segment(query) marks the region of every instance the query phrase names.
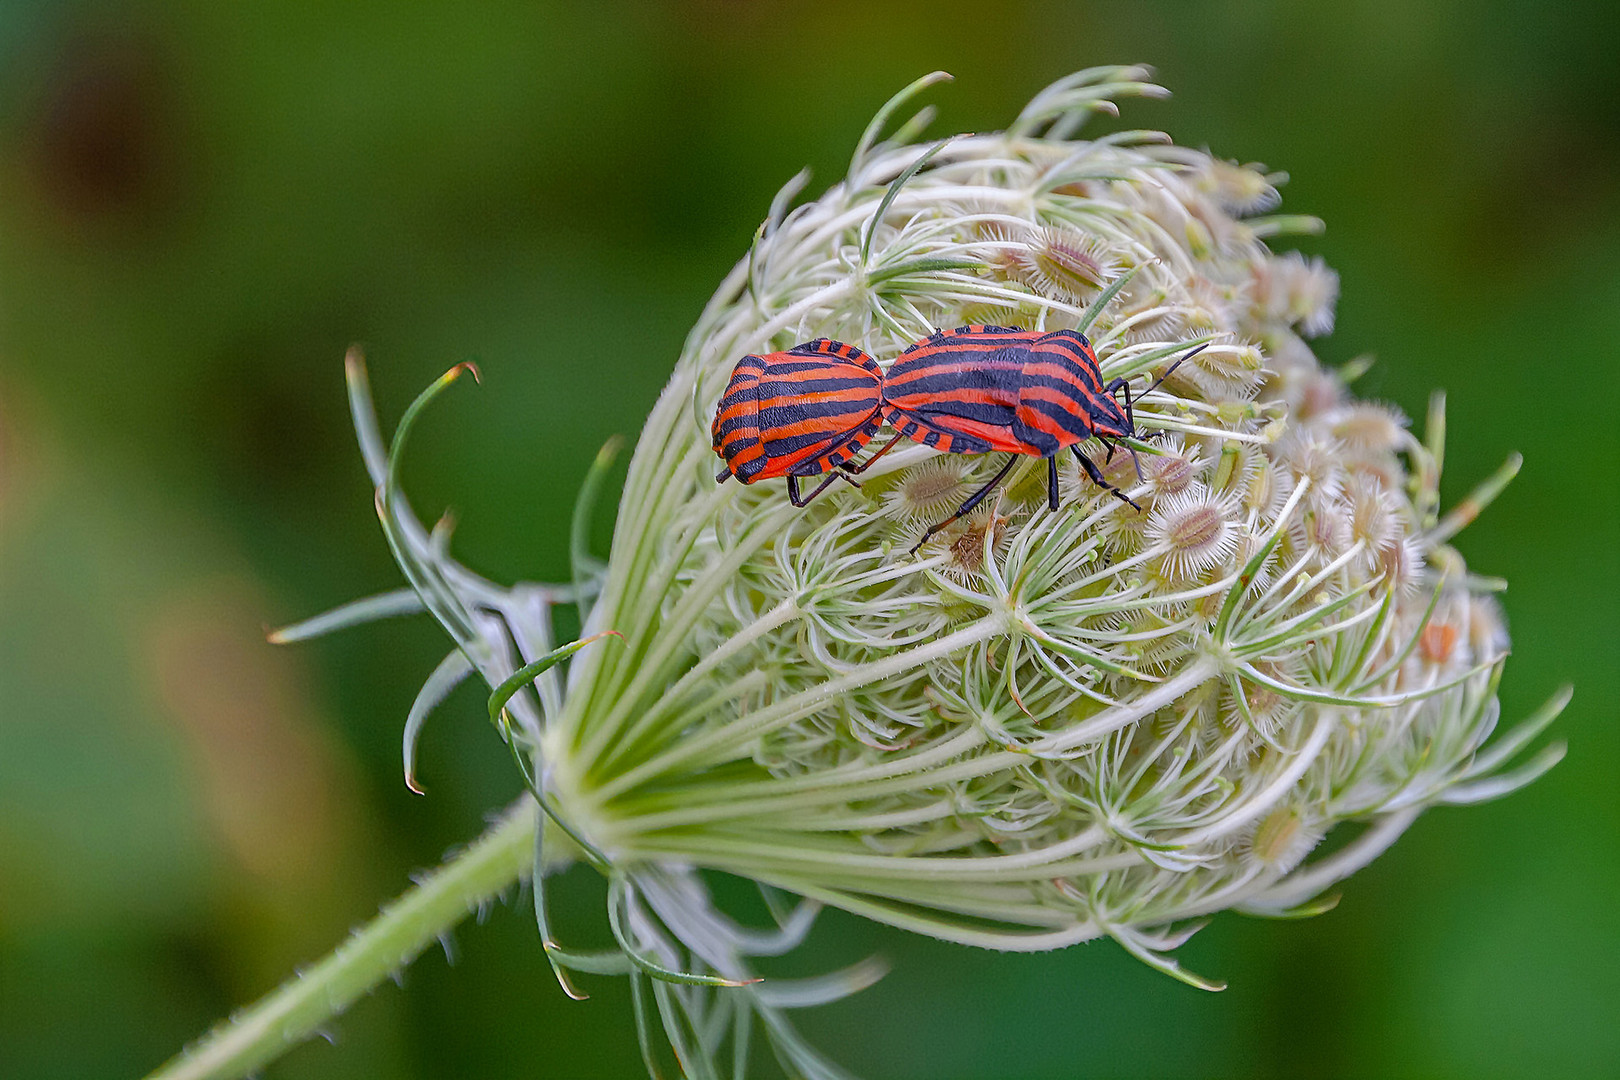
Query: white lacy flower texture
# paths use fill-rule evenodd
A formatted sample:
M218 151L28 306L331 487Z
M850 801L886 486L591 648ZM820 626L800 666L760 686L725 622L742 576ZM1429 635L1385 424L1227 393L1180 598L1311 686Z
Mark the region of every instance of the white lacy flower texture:
M772 935L744 929L713 908L699 870L730 872L766 888L951 941L1007 950L1049 949L1107 934L1140 958L1194 983L1170 955L1202 917L1227 908L1268 915L1309 910L1328 888L1385 850L1427 806L1491 798L1536 777L1558 758L1556 746L1507 774L1500 771L1556 714L1560 700L1487 748L1508 639L1491 581L1471 575L1448 541L1509 478L1514 462L1448 515L1438 505L1440 410L1420 440L1396 411L1356 401L1308 343L1331 328L1339 281L1320 260L1270 250L1271 238L1315 229L1315 219L1275 215L1281 178L1133 129L1082 140L1080 127L1122 97L1162 95L1140 68L1082 71L1041 92L1006 131L914 145L925 115L882 137L893 112L932 78L896 96L859 142L846 178L814 201L793 205L803 178L782 191L750 249L705 309L636 445L607 562L579 553L575 586L496 588L461 569L396 499L384 511L403 564L460 647L430 684L411 724L470 666L495 685L553 646L550 605L577 599L587 632L614 631L510 701L508 733L555 819L613 882L609 912L637 977L650 974L666 1029L673 1010L691 1013L685 1054L706 1053L699 1019L729 995L745 994L790 1057L798 1044L771 1010L833 996L870 975L797 991L713 988L752 975L746 957L790 947L808 923L785 912ZM1139 392L1193 345L1208 344L1134 408L1139 437L1106 462L1105 474L1143 508L1111 498L1065 461L1059 510L1046 508L1045 461L1030 456L982 506L909 555L920 534L1001 467L1003 455L963 458L908 443L802 510L790 506L781 480L717 484L708 424L736 360L822 336L856 344L884 365L931 331L975 322L1088 333L1105 380L1125 376ZM1342 822L1351 835L1312 861L1313 848ZM608 969L553 948L561 968ZM703 975L670 990L658 972ZM393 491L374 449L373 474Z

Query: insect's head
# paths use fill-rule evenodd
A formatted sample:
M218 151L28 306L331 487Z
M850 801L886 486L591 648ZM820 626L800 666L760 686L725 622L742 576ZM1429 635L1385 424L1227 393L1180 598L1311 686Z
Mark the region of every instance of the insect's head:
M1131 400L1128 387L1121 383L1118 389L1123 390L1125 395L1123 402L1112 393L1104 393L1088 406L1090 424L1095 434L1107 437L1127 437L1134 434L1130 408Z

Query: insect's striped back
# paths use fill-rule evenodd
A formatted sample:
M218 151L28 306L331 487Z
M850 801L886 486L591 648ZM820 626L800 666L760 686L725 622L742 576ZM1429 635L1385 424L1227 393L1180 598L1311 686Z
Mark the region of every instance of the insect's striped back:
M1094 352L1084 335L1070 329L1043 333L1008 327L975 325L935 334L905 350L885 375L884 395L892 410L889 419L903 435L943 451L963 453L998 451L1049 456L1094 434L1130 434L1130 424L1111 395L1104 392Z
M936 333L904 350L884 376L884 396L892 411L889 422L908 437L946 452L982 453L994 450L1023 451L1011 432L1018 404L1021 373L1039 333L1009 327L974 325Z
M1022 427L1049 435L1065 447L1093 435L1124 436L1132 434L1131 427L1118 402L1104 390L1096 355L1086 337L1075 330L1061 330L1041 335L1031 346L1019 388L1018 420Z
M733 475L745 483L768 477L818 475L852 458L878 430L882 417L881 370L872 358L854 345L818 338L783 352L745 356L737 365L718 406L712 428L713 445Z

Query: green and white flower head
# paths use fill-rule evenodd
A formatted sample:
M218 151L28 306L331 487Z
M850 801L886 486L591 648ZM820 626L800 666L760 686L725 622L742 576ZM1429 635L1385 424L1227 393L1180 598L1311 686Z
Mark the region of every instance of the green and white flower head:
M1331 329L1338 279L1319 260L1269 250L1275 237L1316 229L1315 219L1272 215L1282 178L1132 129L1085 140L1082 125L1124 97L1163 95L1141 68L1097 68L1041 92L1005 131L915 144L928 110L883 136L898 109L939 76L919 80L886 105L858 143L846 177L816 200L793 206L806 177L791 182L695 326L634 450L609 559L593 560L576 530L574 583L494 587L452 561L445 536L419 526L393 484L394 453L383 450L356 366L355 407L387 532L415 590L458 645L427 685L407 727L407 759L424 715L470 669L500 689L493 711L549 816L535 882L544 932L544 870L583 857L607 875L617 954L577 954L546 937L558 971L629 972L644 1029L660 1019L688 1071L731 1056L755 1016L791 1070L835 1075L782 1021L780 1009L831 999L876 977L871 966L808 983L754 983L750 958L792 948L821 904L942 939L1001 950L1045 950L1107 935L1149 964L1201 986L1172 956L1204 917L1227 908L1272 916L1326 909L1325 892L1388 847L1427 806L1492 798L1531 780L1559 759L1559 746L1501 771L1560 710L1564 697L1489 746L1507 637L1499 609L1447 542L1513 475L1516 459L1449 515L1438 504L1443 419L1438 400L1421 442L1394 411L1357 402L1306 342ZM1195 344L1209 346L1134 407L1141 440L1106 466L1143 511L1109 497L1066 464L1060 510L1044 506L1044 463L1031 457L984 506L909 555L917 536L1002 463L907 446L800 510L777 482L717 484L708 423L735 361L820 336L855 343L885 364L929 332L973 322L1084 330L1095 344L1104 378L1127 377L1139 389ZM770 932L742 927L715 908L700 870L758 881L781 920ZM574 654L562 678L549 613L556 603L577 603L588 634L619 635ZM1313 860L1315 845L1341 822L1361 826L1350 841Z

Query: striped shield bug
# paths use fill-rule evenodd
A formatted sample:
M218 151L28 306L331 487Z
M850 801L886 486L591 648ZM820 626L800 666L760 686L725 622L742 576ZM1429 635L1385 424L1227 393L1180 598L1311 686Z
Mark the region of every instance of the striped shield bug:
M712 425L713 447L726 464L716 477L718 483L733 475L744 485L765 478L786 477L791 504L801 508L841 477L854 485L851 475L864 469L851 464L853 458L877 432L885 416L881 370L871 356L855 346L823 338L802 343L784 352L744 356L737 364L721 398ZM832 471L808 496L800 496L799 479Z
M1070 447L1092 482L1139 510L1136 502L1105 479L1097 465L1081 451L1078 443L1096 436L1113 452L1113 439L1136 437L1131 395L1125 378L1103 384L1095 354L1085 335L1071 329L1043 333L1010 327L974 325L936 333L906 349L885 374L883 389L889 422L901 435L944 452L974 454L1002 451L1011 455L1000 471L947 519L929 528L912 551L953 521L972 511L1010 472L1021 454L1048 460L1048 505L1054 511L1059 507L1057 454ZM1159 381L1202 348L1202 344L1177 360ZM1123 405L1114 395L1124 390Z

